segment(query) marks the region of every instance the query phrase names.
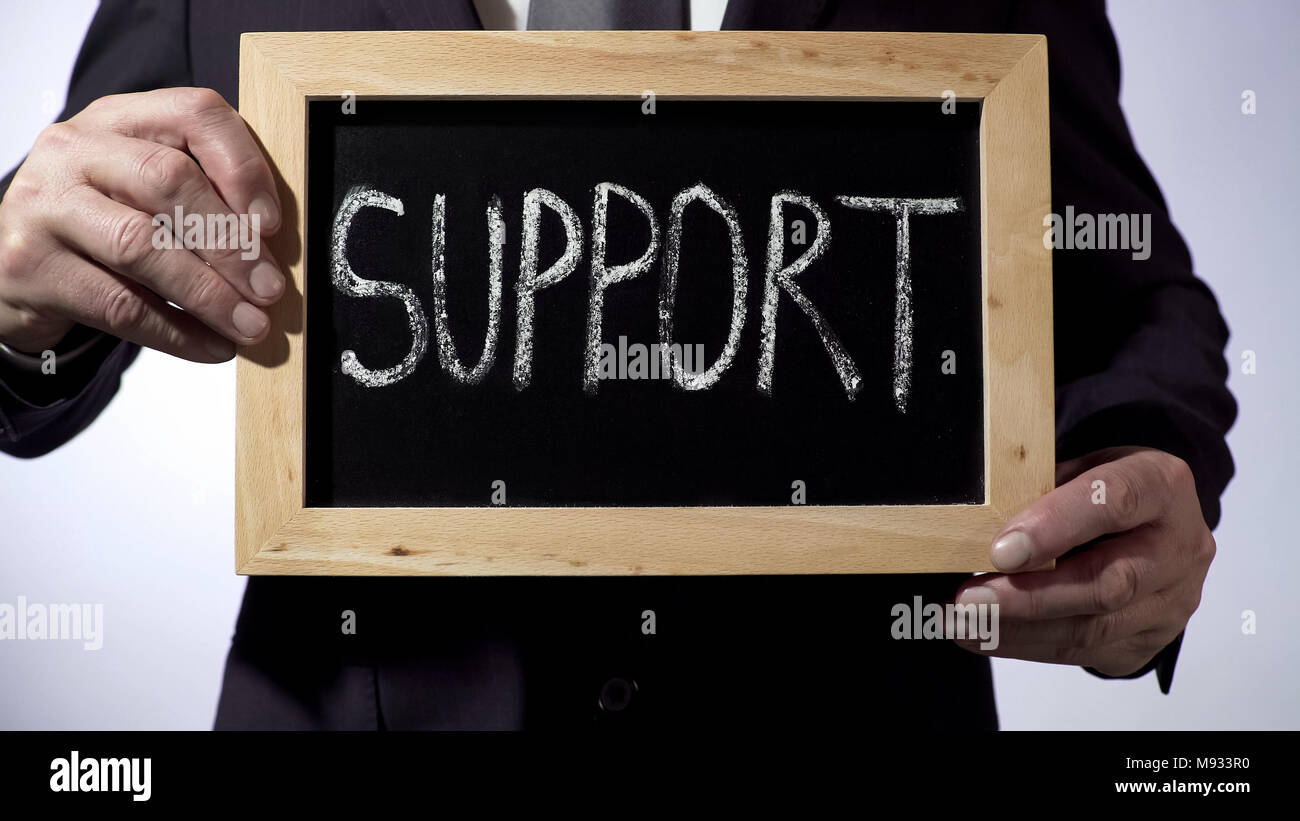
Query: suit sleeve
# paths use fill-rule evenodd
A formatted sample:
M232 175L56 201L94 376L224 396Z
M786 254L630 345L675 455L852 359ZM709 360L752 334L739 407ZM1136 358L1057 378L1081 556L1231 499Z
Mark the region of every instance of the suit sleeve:
M93 19L74 66L65 108L58 120L66 120L101 96L191 84L187 30L187 3L174 0L103 0ZM137 356L138 347L125 341L108 339L86 353L87 361L75 363L68 372L35 377L43 381L38 390L32 390L22 375L0 361L0 451L21 457L38 457L62 445L83 430L108 404L120 384L121 374ZM11 170L0 182L0 198L7 191L15 172Z
M1225 437L1236 416L1236 404L1226 385L1227 364L1223 355L1229 332L1212 292L1195 274L1188 248L1173 224L1161 192L1136 149L1119 104L1120 65L1117 45L1102 2L1054 3L1025 1L1018 8L1016 28L1022 32L1047 34L1050 78L1053 212L1063 215L1068 205L1078 214L1150 214L1149 259L1135 259L1132 250L1056 250L1053 255L1054 281L1057 459L1064 461L1103 447L1133 445L1159 448L1182 458L1192 469L1204 518L1212 529L1220 519L1220 496L1235 470ZM1133 678L1155 669L1162 691L1169 692L1182 633Z

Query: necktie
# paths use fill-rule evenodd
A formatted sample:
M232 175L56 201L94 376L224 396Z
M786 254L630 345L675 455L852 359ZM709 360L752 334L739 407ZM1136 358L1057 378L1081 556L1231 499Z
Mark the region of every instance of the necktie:
M685 29L687 24L687 0L531 0L528 16L528 30L642 30Z

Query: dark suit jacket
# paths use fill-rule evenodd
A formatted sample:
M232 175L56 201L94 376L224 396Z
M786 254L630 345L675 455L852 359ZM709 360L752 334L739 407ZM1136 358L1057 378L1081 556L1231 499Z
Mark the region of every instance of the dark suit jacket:
M890 640L892 603L948 600L962 576L843 576L661 579L250 579L229 662L217 727L568 727L608 723L828 723L877 728L996 727L989 663L945 643ZM1119 59L1102 1L996 0L971 4L909 0L731 0L723 28L962 31L1043 33L1049 44L1054 211L1153 214L1153 255L1135 262L1127 252L1059 251L1054 255L1058 460L1111 445L1149 445L1180 455L1192 466L1207 522L1218 523L1220 495L1234 469L1224 438L1237 410L1225 386L1227 329L1210 290L1198 279L1154 180L1135 149L1118 103ZM236 106L239 33L260 30L458 29L480 26L471 0L103 0L76 64L63 119L105 94L179 85L212 86ZM19 456L40 456L79 433L109 401L137 349L109 341L100 367L66 382L63 397L34 403L0 371L0 449ZM1181 636L1148 665L1168 690ZM635 686L624 710L601 709L618 697L619 679ZM641 612L656 610L657 634L641 634ZM357 635L341 634L343 610L356 613Z

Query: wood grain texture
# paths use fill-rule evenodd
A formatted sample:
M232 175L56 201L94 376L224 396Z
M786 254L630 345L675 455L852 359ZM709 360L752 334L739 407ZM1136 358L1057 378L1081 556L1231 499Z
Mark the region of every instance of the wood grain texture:
M291 287L271 313L273 331L267 341L241 352L238 370L236 485L236 571L249 574L354 575L613 575L935 572L990 570L988 546L1008 516L1054 486L1054 426L1050 251L1042 246L1042 221L1050 206L1046 40L1034 35L814 32L331 32L243 34L241 38L240 111L270 159L280 187L286 223L270 246L286 270ZM950 89L962 100L983 100L981 195L987 501L982 505L922 506L615 508L304 508L303 500L306 142L306 100L352 93L360 97L639 98L646 89L665 99L939 99Z

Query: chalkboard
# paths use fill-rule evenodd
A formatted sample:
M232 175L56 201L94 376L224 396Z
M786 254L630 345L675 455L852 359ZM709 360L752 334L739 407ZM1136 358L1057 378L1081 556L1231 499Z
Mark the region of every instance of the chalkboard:
M980 228L979 104L911 101L615 100L319 100L309 103L305 448L307 507L566 506L671 506L980 504L985 500Z
M990 570L989 546L1011 516L1054 485L1051 253L1042 241L1044 216L1052 211L1046 42L1041 35L842 32L399 32L246 33L241 36L240 111L276 175L285 223L267 243L286 271L286 294L270 308L271 334L239 352L236 453L235 568L247 574L603 575L957 572Z

